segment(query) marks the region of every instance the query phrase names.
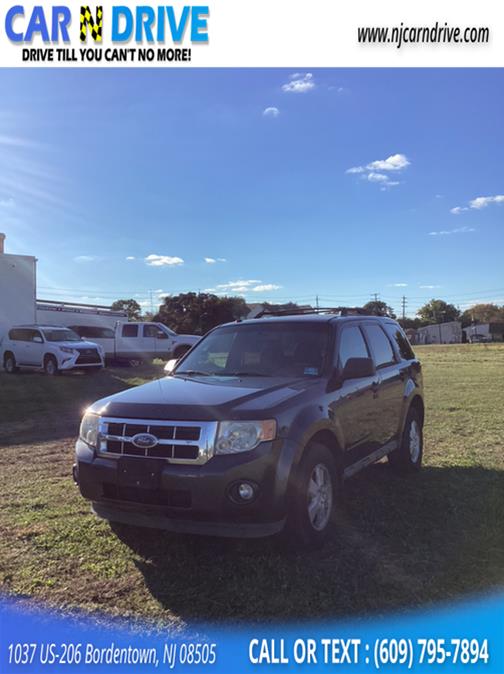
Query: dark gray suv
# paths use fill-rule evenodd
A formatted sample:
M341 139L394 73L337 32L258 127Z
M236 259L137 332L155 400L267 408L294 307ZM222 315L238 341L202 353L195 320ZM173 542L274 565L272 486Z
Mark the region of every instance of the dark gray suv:
M391 318L364 315L362 310L332 309L317 313L295 312L226 324L212 330L185 355L166 378L101 399L85 412L76 449L75 480L97 514L109 520L178 531L229 536L265 536L287 528L300 541L313 544L322 542L331 530L336 499L343 480L386 455L393 468L405 472L419 470L422 460L424 409L421 367L401 327Z

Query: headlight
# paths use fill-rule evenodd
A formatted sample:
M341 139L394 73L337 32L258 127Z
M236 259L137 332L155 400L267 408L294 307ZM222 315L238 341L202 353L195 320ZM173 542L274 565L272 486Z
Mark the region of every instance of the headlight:
M85 413L81 422L79 436L86 444L95 449L98 447L98 436L99 416L92 413Z
M275 420L268 420L264 421L230 421L220 422L215 445L215 450L216 454L232 454L251 450L258 446L261 442L273 440L276 435L277 425Z
M75 350L72 348L61 346L59 348L62 352L70 354L73 354Z

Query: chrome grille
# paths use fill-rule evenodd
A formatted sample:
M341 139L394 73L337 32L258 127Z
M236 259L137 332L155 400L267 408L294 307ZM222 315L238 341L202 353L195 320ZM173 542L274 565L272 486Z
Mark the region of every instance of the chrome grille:
M190 464L203 464L212 456L217 427L217 422L170 421L131 419L101 417L99 424L99 435L98 454L111 458L117 458L123 456L133 456L149 458L162 458L171 463ZM140 447L133 444L133 438L138 434L149 434L157 438L157 443L152 447Z

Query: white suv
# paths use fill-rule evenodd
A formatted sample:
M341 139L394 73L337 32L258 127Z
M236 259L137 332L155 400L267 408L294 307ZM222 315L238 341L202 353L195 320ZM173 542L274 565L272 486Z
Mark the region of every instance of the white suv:
M101 369L104 365L104 356L102 347L93 342L84 341L74 332L67 328L59 326L31 325L24 325L11 328L7 336L0 343L0 348L4 368L7 373L14 373L20 368L43 368L48 375L55 375L60 371L65 371L73 369Z

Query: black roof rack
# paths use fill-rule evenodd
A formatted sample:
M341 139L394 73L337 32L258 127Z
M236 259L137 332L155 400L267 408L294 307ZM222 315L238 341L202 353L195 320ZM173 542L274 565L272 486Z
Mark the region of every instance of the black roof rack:
M298 315L321 314L333 314L341 316L358 315L373 315L367 310L361 307L318 307L314 308L303 308L281 309L267 308L262 310L255 318L261 318L264 316L279 316Z

